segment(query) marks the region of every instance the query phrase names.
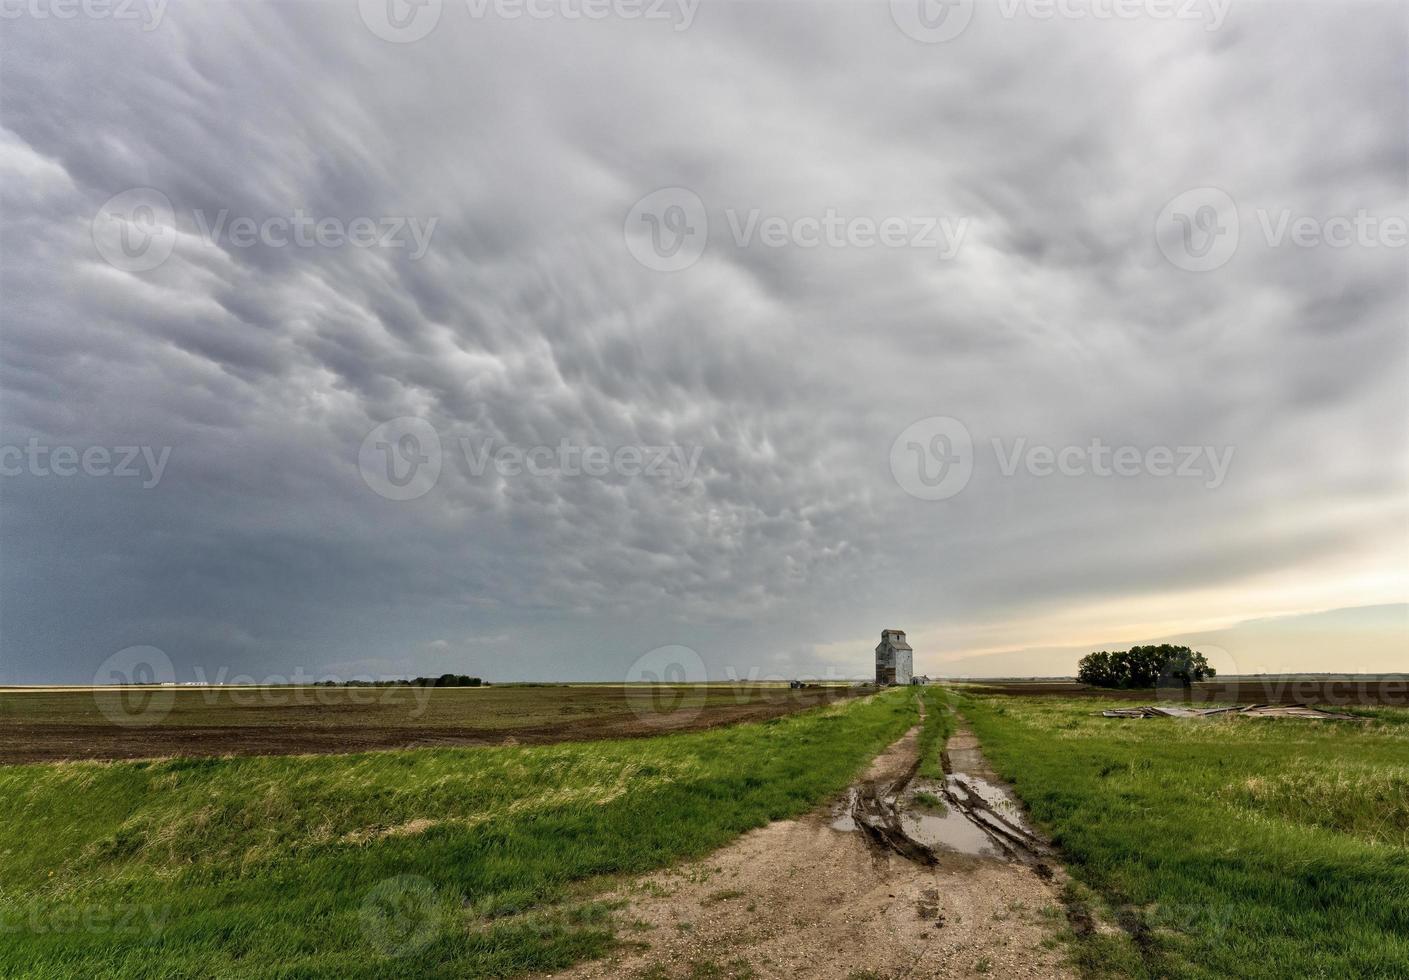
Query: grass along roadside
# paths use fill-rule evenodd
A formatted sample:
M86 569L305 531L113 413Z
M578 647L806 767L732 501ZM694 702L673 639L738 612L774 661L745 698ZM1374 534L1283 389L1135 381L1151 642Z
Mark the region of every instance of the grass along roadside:
M938 686L925 686L919 688L925 707L925 722L918 741L920 760L919 776L935 779L942 779L944 775L942 757L945 744L956 728L957 718L954 706L957 697L946 688Z
M898 691L759 723L649 739L522 747L419 750L341 756L261 757L13 766L0 774L0 976L477 977L554 968L605 951L614 940L594 885L708 852L748 829L804 811L847 785L860 768L918 719L914 695Z
M1366 722L1210 720L1115 720L1096 717L1090 701L963 697L962 707L995 769L1013 784L1039 826L1056 840L1075 879L1073 901L1102 904L1126 929L1121 935L1093 933L1073 941L1078 963L1088 975L1183 977L1409 977L1409 715L1386 713Z

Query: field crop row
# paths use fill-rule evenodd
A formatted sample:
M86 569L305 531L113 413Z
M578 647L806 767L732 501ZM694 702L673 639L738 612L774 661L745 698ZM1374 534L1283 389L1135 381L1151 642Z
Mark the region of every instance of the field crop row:
M135 759L179 756L272 755L497 744L509 739L527 744L649 736L771 718L856 696L857 690L841 685L793 690L781 683L694 685L508 685L473 688L437 688L410 686L114 687L0 691L0 764L88 759Z

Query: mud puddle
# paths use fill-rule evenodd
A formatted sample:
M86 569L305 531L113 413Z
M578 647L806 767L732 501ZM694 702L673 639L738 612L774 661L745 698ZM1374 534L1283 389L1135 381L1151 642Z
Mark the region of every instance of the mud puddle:
M917 779L908 787L904 799L887 801L895 810L899 825L904 834L916 843L935 851L946 851L977 857L1005 858L1006 854L994 845L988 835L973 821L958 810L945 803L943 784L930 780ZM847 797L833 812L829 825L834 831L857 832L866 828L858 822L858 810L864 813L860 787L851 787ZM937 805L915 799L919 794L927 794L941 802Z
M843 832L863 831L876 846L930 866L946 856L1022 862L1046 878L1052 874L1047 865L1052 850L1028 825L1018 801L988 768L971 731L963 727L952 736L944 752L946 775L942 781L915 777L914 770L886 786L867 780L853 787L831 816L830 828Z
M1004 858L1005 854L971 817L948 803L948 780L944 783L931 780L916 780L911 786L901 814L901 823L910 837L931 848L977 857Z

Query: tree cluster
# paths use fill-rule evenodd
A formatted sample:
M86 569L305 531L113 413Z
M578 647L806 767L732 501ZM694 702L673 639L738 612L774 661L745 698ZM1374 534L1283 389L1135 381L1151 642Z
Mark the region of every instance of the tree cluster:
M325 680L317 682L315 686L365 686L378 687L401 686L440 687L480 687L484 683L481 678L467 675L446 673L436 677L417 677L413 679L377 680L352 679L344 681Z
M1184 686L1216 675L1215 669L1208 665L1204 655L1186 646L1160 645L1134 646L1126 651L1102 651L1089 654L1079 662L1077 677L1081 682L1102 688L1139 689L1178 684Z

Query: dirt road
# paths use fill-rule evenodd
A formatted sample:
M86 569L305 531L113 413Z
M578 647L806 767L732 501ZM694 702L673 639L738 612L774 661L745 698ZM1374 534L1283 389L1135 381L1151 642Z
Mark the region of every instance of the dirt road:
M952 808L944 815L909 813L907 798L915 789L901 789L905 826L916 831L934 859L901 856L856 829L857 798L884 799L888 789L903 787L917 764L917 727L878 757L848 799L796 820L774 822L697 862L637 881L615 896L627 902L617 917L629 947L610 959L581 965L563 976L579 978L837 978L841 980L936 977L1054 978L1071 976L1053 937L1066 919L1049 862L1023 861ZM979 785L996 786L971 733L961 728L946 748L953 767L966 766ZM922 817L945 824L954 819L970 825L970 834L922 823Z

